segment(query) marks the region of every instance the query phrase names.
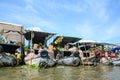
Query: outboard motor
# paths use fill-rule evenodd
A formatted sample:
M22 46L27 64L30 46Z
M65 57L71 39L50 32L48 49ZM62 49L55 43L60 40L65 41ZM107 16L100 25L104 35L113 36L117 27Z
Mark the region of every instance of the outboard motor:
M48 66L48 64L44 61L39 63L39 67L40 69L45 68L49 67Z
M48 63L46 61L51 58L49 57L48 52L47 50L42 50L40 54L41 58L42 58L39 63L39 67L40 69L43 68L47 68L48 67Z
M47 50L43 50L40 55L41 55L40 61L39 64L39 69L44 69L50 67L52 67L56 65L56 61L54 61L51 59L50 58L48 54L48 51Z

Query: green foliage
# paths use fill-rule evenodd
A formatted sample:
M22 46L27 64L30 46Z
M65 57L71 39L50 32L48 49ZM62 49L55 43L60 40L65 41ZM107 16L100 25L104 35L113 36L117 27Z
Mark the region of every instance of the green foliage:
M0 43L3 43L3 39L0 35Z
M24 50L27 51L28 51L28 46L24 46Z
M104 47L105 52L106 51L109 51L111 49L108 47Z
M38 66L34 64L30 66L32 67L30 68L37 69L38 69Z
M58 50L63 51L64 49L65 48L59 47L58 46Z
M91 47L90 50L102 50L102 46L93 46L95 47Z
M2 38L0 38L0 43L2 43Z
M27 68L38 69L38 66L34 64L32 65L27 65L17 66L17 68L25 68L23 69Z

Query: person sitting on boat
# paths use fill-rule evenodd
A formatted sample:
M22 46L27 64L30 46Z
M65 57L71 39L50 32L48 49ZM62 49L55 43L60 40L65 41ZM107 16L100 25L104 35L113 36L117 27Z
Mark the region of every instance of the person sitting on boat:
M44 49L43 45L41 44L43 43L39 43L38 48L38 54L35 56L37 57L41 56L39 57L49 59L50 58L48 54L48 51Z
M110 58L108 55L108 51L105 51L105 56L101 57L100 62L102 63L106 63Z
M62 53L61 55L60 49L59 51L56 45L55 44L53 48L54 52L54 57L55 59L59 59L62 58Z
M38 50L38 54L36 55L40 56L40 54L43 49L42 43L39 43Z
M69 43L68 43L64 46L64 50L67 51L74 46Z
M47 48L48 54L50 57L50 59L55 60L54 55L54 49L53 45L49 45Z
M69 47L70 46L66 44L64 47L64 50L67 51L68 51Z
M32 60L35 56L35 55L33 50L29 50L28 49L27 54L24 59L25 63L26 64L32 65L30 64L32 64Z

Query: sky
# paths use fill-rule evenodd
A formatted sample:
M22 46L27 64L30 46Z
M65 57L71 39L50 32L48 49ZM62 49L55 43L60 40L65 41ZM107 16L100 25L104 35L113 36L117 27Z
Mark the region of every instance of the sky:
M78 37L83 39L99 41L100 42L119 43L120 43L120 0L0 0L0 22L5 22L23 25L25 29L32 29L40 31L55 33L57 33L57 35L63 36L67 36Z

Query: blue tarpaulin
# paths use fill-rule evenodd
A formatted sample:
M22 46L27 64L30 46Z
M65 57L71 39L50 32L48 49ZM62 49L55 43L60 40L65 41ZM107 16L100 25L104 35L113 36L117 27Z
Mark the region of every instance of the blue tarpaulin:
M120 50L120 46L118 46L116 47L111 49L110 51L115 52L117 51L115 50Z

